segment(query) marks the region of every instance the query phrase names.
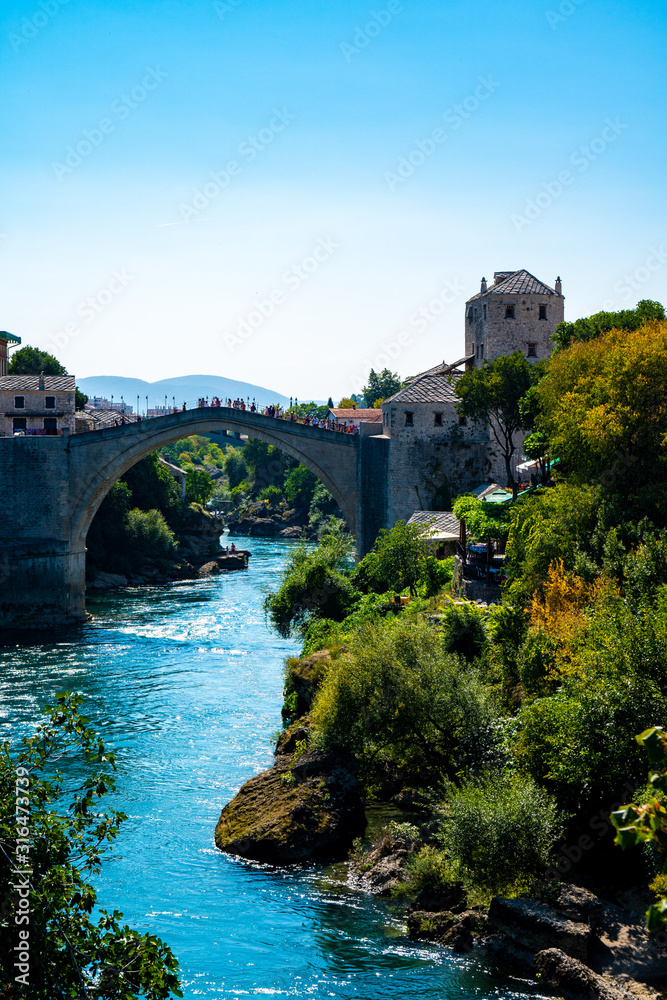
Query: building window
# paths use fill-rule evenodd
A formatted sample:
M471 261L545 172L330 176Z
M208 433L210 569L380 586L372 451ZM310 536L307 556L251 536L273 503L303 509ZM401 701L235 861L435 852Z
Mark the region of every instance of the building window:
M460 415L458 419L458 423L460 427L464 427L467 426L467 418L464 416Z
M527 357L537 357L537 343L529 342L527 346Z
M480 347L480 358L483 359L484 355L484 344L481 344Z
M47 435L53 435L57 434L57 419L52 417L44 418L44 430Z
M483 319L486 320L487 318L487 306L485 303L483 306Z
M539 305L539 319L542 320L546 320L547 318L547 306L545 305Z
M506 305L505 318L515 318L515 305Z
M45 408L50 409L55 409L55 396L45 396Z
M27 425L26 418L13 418L13 432L22 431L26 431Z
M15 396L15 409L25 409L25 396Z
M472 307L469 307L467 316L468 322L472 322L473 316L473 311Z
M409 411L405 411L405 426L413 426L413 412Z
M434 413L434 426L438 427L442 427L443 421L443 417L442 413Z

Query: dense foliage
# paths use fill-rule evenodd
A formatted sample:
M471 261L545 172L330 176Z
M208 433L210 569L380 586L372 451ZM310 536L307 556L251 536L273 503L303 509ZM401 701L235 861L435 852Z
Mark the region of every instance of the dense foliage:
M109 808L103 812L102 798L114 789L115 759L79 711L82 696L59 695L34 734L24 738L16 749L4 743L0 749L0 894L4 902L0 924L0 969L5 983L14 983L8 996L30 1000L63 1000L85 996L97 1000L161 1000L180 995L177 961L168 947L158 938L123 925L120 911L97 910L97 895L90 879L99 872L101 858L111 847L126 816ZM31 870L26 880L12 873L14 866Z
M461 410L476 419L494 418L506 458L530 429L526 450L544 463L535 489L500 507L466 496L455 499L454 510L475 540L506 540L502 604L489 608L451 599L449 566L433 557L422 534L401 522L379 537L372 552L356 565L337 563L334 613L320 599L297 618L306 654L330 649L311 713L316 739L348 749L357 757L368 792L388 796L417 787L427 816L443 818L436 843L432 829L411 860L411 888L439 881L462 881L472 895L525 892L553 875L561 828L565 846L586 836L591 843L579 860L579 873L636 879L638 869L613 849L609 812L635 788L643 804L623 813L624 840L636 842L665 829L663 792L647 803L643 797L644 759L636 737L667 720L667 325L658 303L642 303L631 313L582 321L560 337L560 346L548 362L532 367L518 354L481 367L459 379ZM309 583L304 575L292 594L305 607ZM667 872L650 883L656 892L667 894ZM650 858L644 867L645 886L656 874ZM308 556L313 567L324 559L317 549ZM282 591L287 622L290 593ZM658 903L660 921L667 913L667 903Z
M365 401L365 405L372 408L378 404L383 400L393 395L401 389L404 383L398 375L385 369L378 373L371 369L368 378L368 383L363 390L363 394Z
M565 348L576 342L588 341L596 339L601 335L612 330L627 331L633 331L637 329L649 320L665 320L665 310L661 303L650 300L641 300L634 309L628 309L615 312L601 311L589 317L579 319L573 322L561 322L556 328L554 340L558 348Z
M140 571L148 557L165 567L176 550L176 533L182 524L187 505L183 501L178 483L153 453L131 468L111 489L103 501L90 527L87 538L87 570L90 576L100 571L124 574Z

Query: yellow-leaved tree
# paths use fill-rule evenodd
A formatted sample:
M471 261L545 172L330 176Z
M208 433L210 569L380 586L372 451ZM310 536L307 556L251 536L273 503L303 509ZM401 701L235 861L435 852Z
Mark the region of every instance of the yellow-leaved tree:
M629 491L647 496L656 485L667 478L667 321L651 321L632 331L613 330L594 340L576 343L552 355L547 374L535 389L540 409L539 427L549 440L552 454L565 462L571 480L581 483L598 482L617 493Z

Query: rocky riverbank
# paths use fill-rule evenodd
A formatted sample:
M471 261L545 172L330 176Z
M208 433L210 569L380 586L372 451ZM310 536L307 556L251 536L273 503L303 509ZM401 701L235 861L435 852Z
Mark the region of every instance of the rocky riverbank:
M231 535L246 535L258 537L315 540L322 522L312 524L308 507L290 506L286 500L270 502L261 500L245 501L241 507L228 513L224 519ZM332 513L338 517L342 517L338 508L333 501L326 512L326 516Z
M500 969L537 978L542 985L571 1000L656 1000L667 985L667 934L647 935L644 913L651 900L589 881L587 885L545 883L534 898L493 898L489 906L472 905L461 883L441 883L428 886L409 899L410 860L418 846L432 838L430 816L424 813L416 822L391 824L366 849L352 843L363 834L366 824L364 806L354 760L339 753L326 752L311 741L308 713L331 654L325 650L307 657L288 661L283 716L291 724L278 740L273 768L249 780L222 812L215 831L216 846L227 852L279 865L312 858L331 859L349 856L349 881L356 889L381 897L403 898L409 939L440 944L462 954L481 948Z
M87 592L102 592L126 586L139 586L149 584L163 584L180 580L196 579L247 568L250 551L238 548L234 553L221 550L220 541L224 528L223 521L200 508L191 505L176 536L178 546L174 558L167 558L159 555L153 558L144 557L140 570L125 574L109 573L94 567L87 582Z

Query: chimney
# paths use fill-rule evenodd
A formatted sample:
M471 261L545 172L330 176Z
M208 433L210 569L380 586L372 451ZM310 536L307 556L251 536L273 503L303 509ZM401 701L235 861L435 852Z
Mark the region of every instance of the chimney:
M39 376L39 380L38 385L39 390L43 390L45 389L45 385L44 374L42 371Z
M558 276L555 283L555 290L557 294L562 294L562 284L560 276Z
M485 277L484 276L481 280L481 293L485 293L487 290L487 282Z

